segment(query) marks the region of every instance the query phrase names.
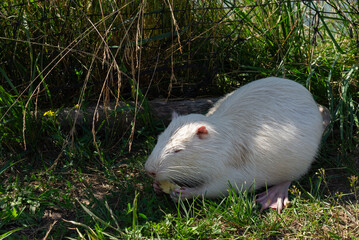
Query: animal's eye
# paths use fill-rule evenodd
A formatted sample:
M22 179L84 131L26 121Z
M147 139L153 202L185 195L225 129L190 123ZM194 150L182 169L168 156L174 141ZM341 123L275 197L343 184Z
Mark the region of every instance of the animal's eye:
M177 149L173 151L176 153L177 153L183 150L181 149Z

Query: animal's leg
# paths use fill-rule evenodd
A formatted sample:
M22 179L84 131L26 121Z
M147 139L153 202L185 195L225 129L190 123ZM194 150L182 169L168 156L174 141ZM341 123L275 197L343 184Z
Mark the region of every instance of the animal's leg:
M188 199L195 198L193 197L204 195L204 193L202 190L202 188L195 188L181 187L173 190L170 194L171 198L175 201L177 201L179 198L183 200Z
M261 210L262 211L270 207L270 208L277 209L278 213L280 213L281 212L283 208L287 206L289 202L288 197L288 189L291 183L291 181L287 181L280 184L274 186L270 188L266 191L261 193L256 196L256 202L260 203L262 205Z

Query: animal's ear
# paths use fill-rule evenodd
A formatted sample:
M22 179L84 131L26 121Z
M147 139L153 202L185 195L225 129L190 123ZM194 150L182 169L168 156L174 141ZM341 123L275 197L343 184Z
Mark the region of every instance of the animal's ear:
M173 120L179 117L179 114L177 112L173 111L172 113L172 117L171 120Z
M197 135L200 139L204 139L208 137L208 131L206 127L204 126L202 126L198 128L196 133Z

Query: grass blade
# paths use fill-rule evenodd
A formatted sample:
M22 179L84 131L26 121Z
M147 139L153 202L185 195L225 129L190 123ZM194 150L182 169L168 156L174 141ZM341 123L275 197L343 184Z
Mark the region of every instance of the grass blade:
M10 79L9 78L3 69L0 67L0 72L1 74L5 79L10 86L13 91L17 94L18 94L18 91L17 90Z
M17 228L15 229L14 229L8 232L1 235L0 236L0 240L6 239L7 238L14 233L23 229L24 228Z

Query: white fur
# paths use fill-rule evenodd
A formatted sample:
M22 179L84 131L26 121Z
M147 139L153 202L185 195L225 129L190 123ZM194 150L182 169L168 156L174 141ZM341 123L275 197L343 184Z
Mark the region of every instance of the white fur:
M250 186L255 183L250 189L255 189L268 185L274 185L287 181L296 180L307 172L317 153L323 130L322 118L317 105L308 90L301 85L293 81L274 77L270 77L252 82L227 95L216 103L206 116L198 114L192 114L185 116L176 116L165 131L159 136L157 144L148 159L145 166L146 170L155 174L155 180L174 180L178 182L187 181L199 186L192 188L193 196L204 194L208 197L215 197L221 194L226 194L228 187L228 183L239 188L245 185ZM204 138L198 138L197 129L204 125L208 131L208 136Z

